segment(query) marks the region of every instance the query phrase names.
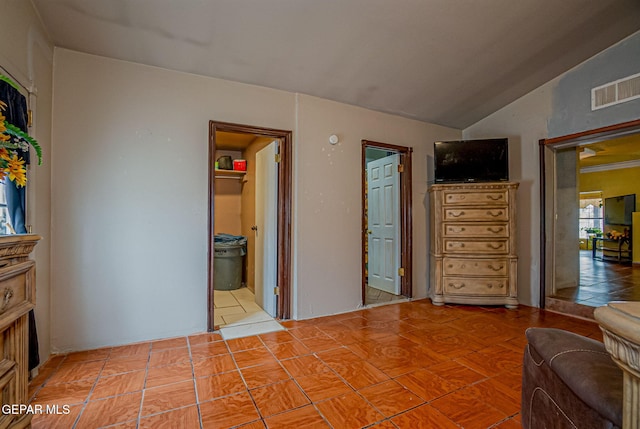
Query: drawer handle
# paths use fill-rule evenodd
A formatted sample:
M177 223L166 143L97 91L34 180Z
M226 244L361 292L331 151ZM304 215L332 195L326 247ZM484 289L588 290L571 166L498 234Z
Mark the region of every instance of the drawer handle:
M464 215L466 213L463 211L461 211L456 214L456 212L450 212L451 216L454 217L459 217Z
M463 227L456 228L452 227L450 227L448 228L449 232L464 232L466 229Z
M454 247L460 248L464 248L466 244L457 242L455 243L448 243L450 248L456 248Z
M487 195L487 198L494 201L497 201L502 199L502 196L498 195L494 196L495 195Z
M490 269L497 272L497 271L501 271L502 270L504 266L502 265L496 268L491 264L489 264L488 267Z
M495 229L490 227L488 227L487 230L495 234L502 232L505 229L501 227Z
M491 211L487 211L487 215L494 217L498 217L502 215L503 213L503 211L498 211L497 214L495 214Z
M465 285L464 283L460 283L459 285L454 283L449 283L449 286L455 289L461 289L466 286Z
M3 293L3 300L2 305L0 308L0 312L4 312L7 308L14 294L13 290L9 288L5 288L5 289Z
M487 286L488 289L492 289L493 288L493 284L492 283L488 283ZM501 289L505 286L501 283L500 282L497 286L498 289Z
M463 200L467 197L463 195L448 195L448 199L450 200L454 200L452 199L456 198L460 200Z
M499 249L503 247L501 244L489 243L487 243L487 247L488 247L495 250Z

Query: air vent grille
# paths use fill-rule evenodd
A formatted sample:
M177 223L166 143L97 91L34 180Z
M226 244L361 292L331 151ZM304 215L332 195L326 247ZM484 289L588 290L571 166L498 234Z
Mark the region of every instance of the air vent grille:
M635 99L640 98L640 73L612 82L606 84L592 89L592 110L595 110L615 105Z

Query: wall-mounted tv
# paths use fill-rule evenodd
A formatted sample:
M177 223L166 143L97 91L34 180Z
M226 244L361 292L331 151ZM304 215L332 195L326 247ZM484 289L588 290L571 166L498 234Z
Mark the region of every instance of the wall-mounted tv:
M475 182L493 182L509 180L508 156L508 138L497 138L493 139L448 141L434 142L434 174L436 183Z
M635 210L636 203L635 200L635 194L606 198L604 201L604 216L605 224L610 225L623 225L628 226L632 225L632 214Z

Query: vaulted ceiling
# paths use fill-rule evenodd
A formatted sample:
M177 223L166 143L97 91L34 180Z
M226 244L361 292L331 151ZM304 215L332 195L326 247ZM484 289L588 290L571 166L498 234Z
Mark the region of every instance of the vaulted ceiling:
M437 124L463 129L640 29L640 1L636 0L119 0L33 0L45 26L56 46L98 55L181 71L307 94Z

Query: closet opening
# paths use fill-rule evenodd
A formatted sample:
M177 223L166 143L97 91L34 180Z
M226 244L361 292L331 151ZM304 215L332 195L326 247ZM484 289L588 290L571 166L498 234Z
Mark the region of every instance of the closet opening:
M290 317L290 262L291 234L290 230L291 184L291 132L251 126L210 121L209 140L209 215L208 248L208 330L212 331L220 328L271 321L275 318L286 319Z

